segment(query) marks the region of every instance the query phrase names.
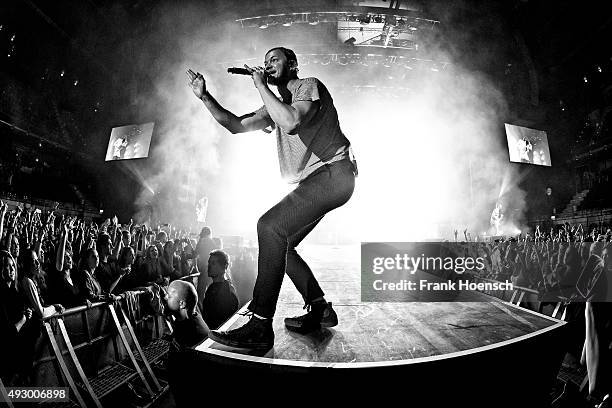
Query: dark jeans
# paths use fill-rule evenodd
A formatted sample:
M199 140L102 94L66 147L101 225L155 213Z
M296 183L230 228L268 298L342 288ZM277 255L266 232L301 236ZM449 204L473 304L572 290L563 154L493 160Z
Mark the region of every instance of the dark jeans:
M259 246L258 273L253 294L253 299L249 306L250 311L267 318L273 318L285 271L287 273L307 304L324 295L311 270L297 252L295 248L328 212L346 203L352 195L355 184L354 166L347 158L321 167L299 183L298 187L263 215L258 221L257 228Z

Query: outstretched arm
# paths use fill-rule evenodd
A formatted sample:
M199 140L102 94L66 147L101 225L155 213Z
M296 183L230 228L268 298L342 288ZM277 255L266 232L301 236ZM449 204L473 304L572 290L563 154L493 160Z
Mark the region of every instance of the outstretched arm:
M190 69L187 71L188 83L196 97L201 100L217 122L228 130L233 134L246 132L263 129L273 124L272 120L268 115L261 111L257 111L240 116L238 116L226 109L207 91L204 78L200 73L196 73Z
M66 244L68 233L68 226L64 225L61 232L60 241L58 249L56 253L56 269L60 272L62 272L64 267L64 258L66 251Z
M0 201L0 239L1 241L4 231L4 221L6 214L8 210L8 205L6 204L1 200Z

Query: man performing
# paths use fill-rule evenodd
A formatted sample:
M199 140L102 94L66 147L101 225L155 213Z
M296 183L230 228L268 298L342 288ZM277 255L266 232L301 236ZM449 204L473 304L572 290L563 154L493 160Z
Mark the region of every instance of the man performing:
M498 202L492 212L490 219L490 224L494 231L495 235L500 235L502 232L501 226L504 216L503 211L503 207L501 203L502 202Z
M249 308L250 319L244 326L225 332L211 331L209 338L228 346L269 350L275 342L272 321L285 271L304 299L308 313L302 316L285 319L285 326L290 330L305 333L337 325L337 317L309 267L296 251L296 247L327 213L347 202L354 191L356 169L349 157L349 142L340 129L337 113L330 95L325 86L315 78L298 79L298 65L295 52L278 46L265 54L265 68L244 66L250 71L254 83L265 105L254 112L239 117L225 109L207 92L203 76L191 70L187 72L190 87L216 120L233 134L261 129L275 124L279 161L282 176L292 183L297 183L297 187L259 219L257 226L259 249L258 274ZM278 98L267 85L275 85L282 98Z
M124 158L124 154L127 147L129 143L128 139L125 137L119 137L114 141L113 146L113 155L112 160L119 160Z

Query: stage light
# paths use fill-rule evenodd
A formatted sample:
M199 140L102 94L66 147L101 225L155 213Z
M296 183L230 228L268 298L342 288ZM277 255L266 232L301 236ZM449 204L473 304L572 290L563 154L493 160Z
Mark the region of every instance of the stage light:
M61 70L60 75L60 77L64 77L65 73L65 70Z
M73 85L76 86L78 85L79 81L77 78L75 81L74 79Z
M260 29L265 29L269 27L267 26L269 26L267 21L262 21L259 26Z
M414 31L416 31L418 28L414 26L410 25L412 26L409 26L409 30Z
M16 38L16 34L13 34L10 39L10 42L14 42Z
M601 73L602 71L601 65L600 67L599 65L596 67L597 71Z
M282 26L288 27L292 25L292 21L291 17L287 17L282 24Z
M102 210L101 208L99 211L100 214L103 214L104 212L103 208Z
M369 24L371 20L369 15L365 15L358 17L358 21L363 25L367 25Z
M319 20L318 16L314 15L312 15L308 17L308 24L313 25L317 25L319 22Z
M583 81L586 83L588 83L588 79L586 75L583 77Z

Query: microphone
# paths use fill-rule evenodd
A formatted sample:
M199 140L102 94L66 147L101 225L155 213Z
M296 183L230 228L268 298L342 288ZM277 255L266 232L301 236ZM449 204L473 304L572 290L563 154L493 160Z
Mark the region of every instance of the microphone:
M244 68L243 68L229 67L231 68L227 68L227 72L231 74L246 75L251 75L251 72L248 70Z

